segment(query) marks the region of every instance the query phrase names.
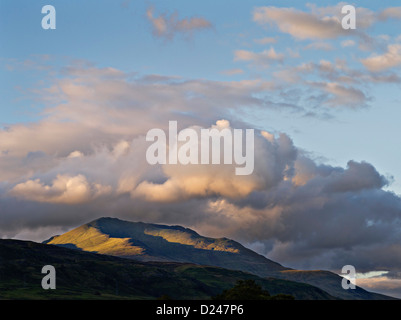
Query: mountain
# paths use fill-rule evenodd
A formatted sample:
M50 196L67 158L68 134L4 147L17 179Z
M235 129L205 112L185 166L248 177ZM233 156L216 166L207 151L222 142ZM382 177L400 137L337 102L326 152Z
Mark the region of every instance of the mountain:
M215 267L202 266L188 263L164 262L145 262L77 250L51 245L42 244L28 241L0 239L0 299L27 299L31 300L44 299L82 300L95 299L138 299L142 300L157 299L164 296L173 299L209 299L234 286L238 280L252 280L260 285L272 295L281 293L292 295L297 299L318 300L335 299L322 290L311 285L290 281L271 278L265 279L249 273ZM41 281L44 276L41 272L42 267L49 264L56 268L56 290L42 290Z
M265 270L274 271L288 270L286 268L247 248L235 241L224 238L215 239L202 236L190 229L179 226L172 226L125 221L115 218L101 218L69 231L62 235L53 237L43 243L58 245L87 251L133 259L141 261L165 261L184 262L230 268L234 265L236 269L257 274L264 274Z
M211 238L202 236L190 229L179 226L172 226L125 221L115 218L100 218L70 231L62 235L52 237L44 243L96 253L144 261L175 262L193 263L198 265L213 266L246 272L265 278L270 277L304 283L320 288L332 296L341 299L353 299L374 300L389 299L389 297L367 291L359 287L353 290L344 290L341 285L342 277L329 271L317 270L310 271L294 270L283 266L247 248L235 241L225 238Z

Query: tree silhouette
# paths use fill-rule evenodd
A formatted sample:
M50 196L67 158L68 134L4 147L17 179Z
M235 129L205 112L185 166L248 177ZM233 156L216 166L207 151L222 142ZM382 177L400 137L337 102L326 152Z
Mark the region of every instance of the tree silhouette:
M280 294L271 296L267 290L265 290L253 280L239 280L233 288L225 290L220 294L211 298L214 300L293 300L294 298L293 296L285 294Z

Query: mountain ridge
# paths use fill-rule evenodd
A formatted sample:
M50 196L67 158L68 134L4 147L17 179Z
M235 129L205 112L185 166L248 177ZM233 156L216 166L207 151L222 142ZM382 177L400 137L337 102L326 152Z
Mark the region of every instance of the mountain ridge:
M200 265L212 266L251 273L263 278L273 278L300 282L315 286L340 299L359 299L378 300L391 298L384 295L371 292L359 287L353 290L344 290L341 285L342 277L329 271L321 270L306 271L288 268L257 253L237 242L227 238L213 238L201 236L194 230L180 226L171 226L159 224L125 221L117 218L101 217L61 235L50 238L42 243L56 245L86 251L115 256L147 262L151 261L192 263Z

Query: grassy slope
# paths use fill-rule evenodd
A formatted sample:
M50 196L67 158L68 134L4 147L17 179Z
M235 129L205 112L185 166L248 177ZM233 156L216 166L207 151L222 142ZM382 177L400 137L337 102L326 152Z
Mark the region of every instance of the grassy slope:
M69 249L51 245L45 245L27 241L11 240L0 240L0 298L5 299L155 299L163 295L167 295L174 299L207 299L234 285L238 279L254 279L272 294L284 293L293 295L298 299L332 299L332 297L322 290L312 286L290 281L271 279L263 279L248 273L220 268L178 263L143 262ZM41 285L41 268L47 264L51 264L56 268L57 290L42 290Z

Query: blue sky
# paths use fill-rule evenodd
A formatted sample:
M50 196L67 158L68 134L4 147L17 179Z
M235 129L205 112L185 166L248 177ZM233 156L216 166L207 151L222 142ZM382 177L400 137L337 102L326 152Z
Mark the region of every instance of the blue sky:
M359 272L386 272L388 277L379 279L380 290L401 296L401 287L389 290L390 275L398 280L401 269L400 225L401 209L400 125L401 9L392 1L356 1L351 3L357 10L355 31L341 29L341 7L348 3L335 1L155 1L113 0L58 1L0 0L0 202L0 214L5 222L0 228L0 237L41 240L101 216L110 215L134 220L187 225L206 235L231 237L290 267L339 269L346 264L354 264ZM228 120L231 127L254 128L258 131L255 169L257 174L247 178L232 177L226 169L173 168L168 166L150 167L144 162L144 134L152 127L165 128L169 120L178 120L181 127L199 126L211 127L220 119ZM43 30L41 8L49 3L56 8L56 30ZM380 256L381 265L371 265L371 256Z
M49 56L48 64L59 67L75 59L85 60L99 67L111 67L128 72L184 77L190 79L207 79L223 81L258 78L273 79L272 74L285 67L323 60L345 59L352 67L361 68L357 59L370 56L372 50L361 51L355 45L351 47L341 47L341 42L355 37L341 37L337 39L301 40L282 32L275 26L262 26L251 20L254 8L266 5L262 0L249 3L242 1L197 2L179 1L166 2L124 1L53 1L57 14L57 30L46 31L41 28L41 8L47 1L19 1L20 5L12 1L2 0L1 5L1 26L0 30L2 67L1 86L2 105L0 109L1 123L6 124L38 119L41 104L21 94L21 90L37 86L49 76L46 72L28 69L6 70L12 60L16 63L37 59L44 54ZM385 84L372 85L368 90L372 99L367 106L350 110L337 106L330 111L331 120L306 118L301 114L286 114L268 111L251 120L260 127L286 132L291 135L297 145L322 157L336 165L344 166L349 158L369 161L375 164L381 172L394 176L395 180L389 188L401 193L401 170L398 165L401 151L397 146L398 121L400 114L397 96L399 84ZM152 27L146 16L146 10L155 7L155 13L171 15L175 12L181 17L200 16L211 22L212 27L189 36L177 33L172 40L152 35ZM246 50L259 52L272 47L279 53L288 55L288 50L292 50L300 56L296 58L286 57L285 64L263 68L245 61L234 61L235 50ZM397 37L400 21L394 20L377 23L366 31L371 36L386 35L393 39ZM292 7L307 11L306 3L287 1L271 1L270 6ZM378 10L391 6L391 1L363 1L363 7L372 10ZM331 50L304 49L312 43L325 43L332 46ZM275 44L257 44L254 39L275 38ZM241 74L227 75L223 73L228 70L241 70ZM325 1L324 6L336 5L337 1Z

